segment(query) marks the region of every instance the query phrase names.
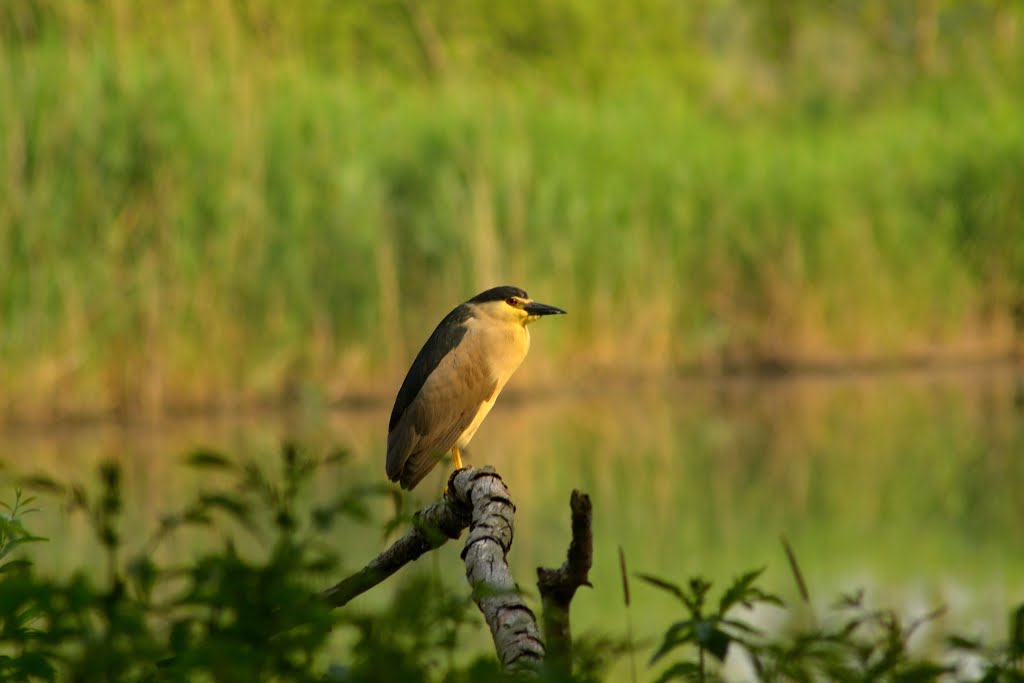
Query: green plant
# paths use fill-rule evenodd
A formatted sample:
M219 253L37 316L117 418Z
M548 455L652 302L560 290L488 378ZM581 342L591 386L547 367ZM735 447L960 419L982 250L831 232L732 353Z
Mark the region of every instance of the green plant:
M710 654L720 662L725 660L731 645L736 644L754 652L757 646L751 638L759 632L745 621L729 616L730 611L739 606L750 608L759 604L783 605L782 601L777 597L760 589L755 582L764 570L763 569L748 572L737 578L721 596L715 606L709 606L708 595L713 584L701 577L691 578L685 589L675 584L647 574L639 574L638 578L678 599L685 609L686 618L673 624L666 630L661 644L650 659L653 665L670 653L691 648L696 649L696 660L682 656L658 677L658 683L675 679L700 681L717 680L709 670L705 655Z
M947 641L949 647L956 652L973 656L979 660L981 673L977 683L1024 683L1024 603L1010 611L1009 618L1008 638L1006 642L995 646L987 645L979 639L956 635L950 636Z
M13 505L0 500L0 507L3 511L0 515L0 573L15 571L30 566L30 561L22 558L8 559L9 555L25 544L45 541L48 539L34 535L26 529L23 523L23 516L38 511L38 508L29 508L37 499L33 496L23 497L23 489L15 488Z
M281 449L280 472L272 474L248 459L233 459L212 450L197 450L186 457L186 465L203 471L203 484L192 500L165 516L149 538L125 539L121 534L124 494L120 467L113 461L100 465L97 489L36 476L23 479L24 483L66 503L69 511L86 516L95 542L104 549L105 565L99 573L84 567L61 579L37 574L31 562L21 562L0 573L0 680L166 683L201 681L343 681L354 683L381 681L490 681L502 678L492 651L466 652L462 645L465 632L481 623L469 594L449 592L434 576L416 574L398 581L394 596L384 608L363 612L358 605L335 611L320 597L320 590L340 574L340 558L327 540L341 520L365 522L371 518L372 498L392 495L391 488L346 480L344 451L317 458L288 443ZM333 470L339 475L332 493L323 499L310 495L310 482ZM197 550L189 555L161 554L160 549L186 532ZM34 537L17 522L3 538L27 542ZM32 500L17 494L12 509L17 520ZM397 520L381 520L392 529Z
M685 607L686 618L669 626L651 659L652 665L673 653L677 658L657 679L658 683L672 680L725 681L722 666L733 645L739 646L745 654L754 680L764 683L919 683L947 681L987 683L1024 681L1024 605L1011 610L1009 641L997 646L985 646L981 641L951 634L940 651L914 653L909 643L920 627L945 613L941 608L908 622L894 610L867 606L862 592L842 596L820 621L812 616L808 627L806 616L788 608L775 596L765 592L755 584L762 570L744 573L726 590L713 610L707 605L711 584L702 578L692 578L685 589L650 575L638 575L642 580L678 598ZM730 611L741 605L748 608L764 603L785 609L790 625L768 635L745 619L730 616ZM803 598L809 603L807 590L791 552L791 565ZM977 671L964 665L964 654L974 656Z
M466 650L465 634L481 624L468 593L451 591L435 577L418 575L399 584L392 599L382 609L328 609L318 590L338 577L339 557L323 540L341 520L371 521L371 499L391 494L390 488L346 480L344 452L318 457L286 444L281 452L279 473L270 474L253 462L206 450L190 453L187 464L204 472L202 489L178 510L166 516L148 540L123 539L120 530L123 497L121 470L114 462L101 465L97 490L36 477L24 482L57 497L86 518L107 562L101 573L82 570L61 579L38 574L31 560L30 544L39 540L22 523L35 501L18 490L0 520L0 680L96 682L289 681L367 683L378 681L473 683L502 680L493 652ZM942 649L919 652L910 647L913 635L941 611L908 621L893 610L868 607L862 592L844 596L821 618L788 606L758 585L762 569L741 574L715 599L711 582L698 576L683 586L643 573L639 579L678 600L684 617L668 626L650 661L669 664L654 680L722 681L728 673L722 664L735 652L749 661L751 679L763 683L940 683L1019 683L1024 680L1024 605L1012 609L1007 641L994 645L955 634L941 641ZM549 683L578 683L610 680L610 664L627 646L620 638L598 634L578 641L576 673L546 672L542 678ZM211 532L192 555L163 559L158 549L186 529ZM759 629L742 609L759 606L784 609L785 626L769 631ZM335 467L340 476L325 501L310 495L309 482ZM790 564L805 602L811 603L793 554ZM965 655L974 659L974 669L960 665Z
M943 610L937 610L907 624L894 610L870 608L864 604L863 593L842 596L833 608L833 618L839 622L831 627L814 626L809 629L797 629L754 649L752 660L761 680L807 682L818 680L839 681L938 681L957 672L956 667L931 657L911 655L908 642L920 626L940 615Z
M19 487L15 491L13 505L0 501L4 512L0 513L0 626L0 680L27 680L34 676L46 676L52 673L52 668L45 655L27 649L24 645L25 641L32 639L35 632L33 624L39 613L39 608L34 602L31 587L24 577L32 565L31 560L24 557L11 557L14 552L26 544L47 540L33 534L24 527L23 517L39 509L26 507L35 503L35 496L23 497L23 492Z
M321 680L322 663L316 659L340 619L317 596L316 581L336 566L336 557L318 540L338 516L364 517L364 499L375 491L356 487L345 489L322 506L301 506L300 494L315 472L342 459L342 454L315 459L288 445L282 451L280 477L269 477L252 463L237 463L210 451L195 452L187 459L190 466L220 471L227 485L207 487L179 512L165 516L159 528L140 550L128 553L117 528L122 507L120 467L112 462L100 466L100 490L93 495L80 485L67 486L37 476L28 483L66 497L72 510L84 512L107 558L106 580L99 584L81 570L66 580L37 576L28 566L0 577L0 615L8 615L0 632L0 647L15 652L4 660L4 673L21 680L118 681L308 681ZM159 563L153 558L157 547L175 532L186 527L204 527L227 532L219 547L190 560ZM234 526L248 530L255 541L240 550L230 529Z

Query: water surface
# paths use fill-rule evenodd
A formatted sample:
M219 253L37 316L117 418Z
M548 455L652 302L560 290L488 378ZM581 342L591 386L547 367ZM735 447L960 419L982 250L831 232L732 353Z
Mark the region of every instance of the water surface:
M895 607L912 616L944 604L950 608L941 626L994 638L1003 635L1007 607L1024 599L1024 551L1018 537L1024 517L1024 374L1010 367L942 372L906 372L759 380L599 383L582 384L558 396L503 395L469 450L469 463L490 463L504 476L517 506L516 537L511 557L517 581L532 589L537 565L560 565L569 539L569 494L574 487L590 493L594 506L594 590L580 592L573 606L576 629L623 632L625 621L616 549L622 546L632 570L681 581L699 572L720 584L749 568L766 566L764 585L791 600L797 596L778 539L784 534L795 548L816 604L823 609L841 592L864 588L871 603ZM388 405L357 410L332 410L300 417L271 414L232 420L171 420L154 427L102 424L46 430L8 430L0 439L8 472L42 471L66 481L94 482L97 463L112 457L123 463L127 496L124 528L128 546L139 548L162 514L179 508L207 481L180 464L184 452L201 445L251 457L274 468L281 439L293 439L316 451L341 446L353 452L352 464L317 479L311 495L322 499L354 481L382 481ZM35 549L42 569L56 573L100 565L101 558L80 516L69 516L56 501L46 499L29 526L53 540ZM657 634L676 615L675 607L644 586L634 586L633 622L639 639ZM357 568L385 546L379 527L347 524L330 540L343 550L347 570ZM465 590L459 543L404 570L433 572L459 590ZM438 470L410 495L409 505L417 507L436 498L448 473ZM161 548L167 556L196 551L187 535ZM390 592L387 586L352 603L364 607L381 604ZM391 507L383 500L374 512L383 521Z

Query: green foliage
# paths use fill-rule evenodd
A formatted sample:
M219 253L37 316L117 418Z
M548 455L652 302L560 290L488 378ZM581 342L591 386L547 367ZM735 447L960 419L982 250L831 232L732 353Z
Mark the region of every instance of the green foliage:
M0 549L0 681L346 681L409 681L466 683L503 680L492 651L466 652L464 635L483 626L467 591L451 593L436 579L420 576L400 585L389 605L378 611L332 610L318 597L318 590L338 578L339 559L323 541L340 519L368 520L368 498L388 494L385 488L349 482L322 501L309 498L309 482L347 461L344 451L316 458L286 443L277 475L210 450L196 450L185 461L205 473L203 488L178 511L164 516L152 536L136 547L120 535L123 493L120 469L114 462L101 465L97 491L40 477L24 479L25 484L59 498L88 519L96 542L104 548L108 566L102 581L83 570L63 579L37 574L26 551L38 539L23 526L34 500L16 491L13 505L5 506ZM638 578L678 601L684 618L669 625L651 657L651 664L668 663L655 680L724 681L724 662L746 657L754 680L766 682L859 681L987 683L1024 680L1024 605L1012 611L1006 643L991 645L958 634L946 638L944 651L914 652L910 638L939 611L907 623L894 611L867 607L861 594L844 596L821 621L785 607L777 597L757 585L762 569L740 575L715 597L711 582L697 576L683 586L646 574ZM621 638L598 634L578 639L575 648L576 674L544 673L541 680L574 683L608 680L610 663L627 651ZM194 556L162 560L158 549L186 530L206 530L219 540ZM751 624L751 608L784 610L790 624L767 632ZM789 554L794 574L801 575L794 556ZM963 666L969 656L975 667Z
M0 515L0 574L11 571L15 571L25 566L26 560L20 559L8 559L8 555L24 544L45 541L45 538L33 535L23 526L23 516L39 510L35 508L27 508L37 500L34 496L23 497L22 489L16 489L13 505L0 501L0 507L3 511Z
M750 638L759 632L744 621L728 617L729 612L739 605L749 608L759 604L782 605L780 598L759 589L754 583L764 569L749 572L737 578L721 596L717 608L709 612L706 608L707 597L712 584L700 577L691 579L686 589L649 575L639 574L638 578L672 595L682 603L689 617L673 624L667 629L662 642L651 658L652 665L670 653L693 645L697 651L697 662L684 659L673 664L659 677L658 683L676 679L706 681L707 677L705 653L709 653L722 663L725 659L732 644L753 648Z
M832 607L824 625L804 626L805 616L794 610L789 616L790 627L768 635L751 624L746 617L728 616L731 609L742 606L748 610L763 604L785 609L783 601L754 584L763 569L739 576L723 594L715 610L706 609L711 584L700 577L691 579L686 589L653 576L639 575L642 580L676 597L683 605L688 618L670 625L651 659L652 666L671 653L677 657L658 677L658 683L674 680L705 681L726 681L722 666L733 645L740 647L755 679L764 683L809 683L817 681L917 683L949 681L980 683L1024 680L1021 654L1024 643L1024 604L1012 612L1009 642L1001 646L985 648L980 642L960 636L948 636L944 653L913 654L909 643L918 628L943 614L942 608L907 623L893 610L867 607L862 592L844 596ZM799 570L787 546L796 579L802 584ZM974 669L965 662L964 652L975 656Z
M434 681L437 674L446 671L457 680L482 680L498 674L498 662L491 652L478 653L468 666L466 674L458 674L459 667L454 667L461 633L469 626L482 627L483 623L468 593L460 596L450 593L436 580L421 576L401 586L395 595L390 608L378 614L354 617L351 623L357 635L351 651L351 660L346 667L345 680L412 681Z
M64 581L37 576L29 567L7 576L0 588L7 601L0 613L17 617L5 620L2 647L15 653L7 655L7 670L19 680L143 681L323 680L314 673L314 657L339 621L311 590L311 580L336 566L335 557L325 550L311 521L299 518L296 505L301 486L324 461L300 455L293 447L283 449L281 479L269 479L251 464L236 465L217 453L194 453L189 464L224 469L230 485L199 493L181 512L166 516L144 548L125 557L125 544L118 531L122 500L120 469L114 462L100 467L100 490L92 495L82 487L35 479L33 483L64 492L71 509L81 511L89 521L96 541L107 551L108 577L99 585L81 571ZM190 563L156 564L154 552L175 530L188 526L209 527L223 513L266 538L267 545L252 557L239 552L229 535L219 550L203 554ZM346 508L334 501L327 522L332 522L333 510ZM345 491L338 502L354 494Z
M37 681L132 681L151 683L197 681L343 681L351 683L394 681L478 682L504 680L492 651L467 656L462 647L465 631L483 626L470 594L452 594L435 578L415 576L400 585L389 605L381 611L333 610L319 596L319 589L339 578L339 559L324 541L341 519L367 521L370 498L389 494L388 487L349 484L323 501L309 502L309 482L348 460L343 450L316 458L289 444L284 444L279 474L270 475L250 461L238 461L212 450L200 449L188 454L184 464L207 473L205 486L181 509L162 517L159 527L140 544L126 543L119 530L123 499L121 471L114 461L100 465L98 491L37 476L24 478L23 483L64 501L70 510L84 515L107 558L106 580L96 581L85 567L65 579L38 575L28 558L0 564L0 680ZM37 538L26 531L21 520L33 500L18 493L5 518L0 553L5 556ZM158 550L180 532L205 530L221 540L192 556L161 560ZM346 644L343 653L330 639L340 637Z
M947 643L952 650L981 659L983 675L980 679L981 683L1009 682L1020 683L1024 680L1024 603L1010 613L1009 619L1008 638L1005 643L995 646L987 646L977 639L954 635L949 637Z
M957 666L911 656L908 650L908 641L920 626L941 613L935 612L904 626L899 616L891 610L870 609L863 604L863 595L844 596L834 608L839 623L833 628L815 628L806 631L797 630L785 641L767 644L757 649L753 662L765 680L790 681L808 681L824 675L828 680L849 681L938 681L957 672Z

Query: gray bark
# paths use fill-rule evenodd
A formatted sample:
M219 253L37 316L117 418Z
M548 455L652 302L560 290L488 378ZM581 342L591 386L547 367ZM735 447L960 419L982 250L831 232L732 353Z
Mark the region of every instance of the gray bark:
M451 539L456 539L470 523L470 507L456 503L446 495L445 499L416 512L413 518L413 528L358 572L322 592L321 597L334 607L339 607L385 580L406 564L417 559L427 552L436 549Z
M465 562L467 579L473 591L473 597L490 628L499 660L506 671L538 671L542 667L545 651L535 616L525 603L508 570L507 555L513 541L513 522L515 509L506 485L490 466L477 470L463 470L455 475L449 485L449 491L454 491L458 501L472 506L472 522L462 556Z
M571 672L572 642L569 613L571 602L577 589L581 586L592 587L588 578L593 559L592 508L589 496L574 489L570 501L572 525L572 538L565 561L560 568L554 569L538 567L538 588L542 599L544 635L548 648L550 666L566 673Z
M508 570L507 555L512 543L515 508L505 484L491 467L462 469L452 474L443 500L415 513L413 528L360 571L321 593L321 597L334 607L341 606L389 577L405 564L459 536L465 527L470 529L462 556L473 597L490 628L498 657L504 669L510 672L538 672L543 664L545 651L535 616L523 600Z

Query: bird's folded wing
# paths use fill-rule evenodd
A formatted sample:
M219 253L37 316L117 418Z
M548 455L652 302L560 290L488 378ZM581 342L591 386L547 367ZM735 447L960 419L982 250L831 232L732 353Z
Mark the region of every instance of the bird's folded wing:
M492 397L498 385L482 358L476 358L468 351L453 350L444 357L424 383L416 396L409 404L394 429L388 435L387 475L393 480L400 478L403 487L412 489L456 443L457 438L469 427L483 403Z

